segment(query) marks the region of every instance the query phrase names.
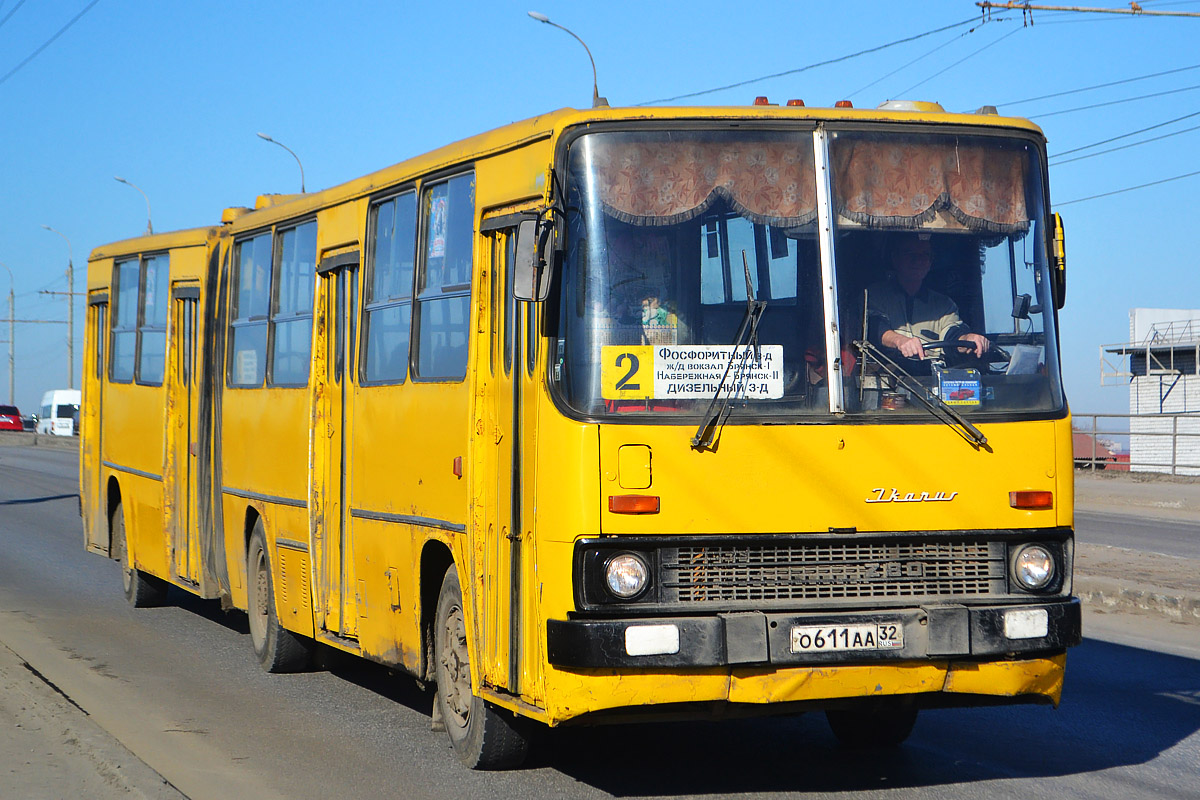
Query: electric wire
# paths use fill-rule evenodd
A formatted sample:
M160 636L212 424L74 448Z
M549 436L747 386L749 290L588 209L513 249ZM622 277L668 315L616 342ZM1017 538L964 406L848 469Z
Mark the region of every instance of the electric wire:
M101 0L93 0L31 54L0 78L0 86L38 56L97 4Z
M1064 164L1086 159L1101 155L1118 151L1157 141L1200 129L1199 125L1170 133L1108 149L1067 159L1050 164L1050 166L1059 166Z
M862 92L930 56L971 33L977 29L973 28L961 34L958 34L952 38L892 71L846 95L846 99L852 99Z
M1054 207L1059 207L1110 196L1171 182L1200 175L1200 170L1183 174L1160 180L1085 197L1063 202L1054 203Z
M1200 89L1200 84L1138 96L1093 104L1085 106L1034 115L1030 115L1027 119L1038 119L1086 110L1115 105L1146 99L1170 95Z
M1022 28L1017 28L989 43L930 76L898 93L897 96L903 96L922 85L939 76L988 49L1024 29Z
M1097 89L1105 88L1192 70L1200 69L1200 63L1180 68L1143 75L1111 82L1053 93L1025 99L996 104L1000 106L1011 106L1080 93Z
M776 73L745 80L722 86L638 103L634 106L645 106L676 101L710 94L788 75L796 74L816 68L846 61L864 55L876 52L979 21L977 16L973 16L968 19L874 47L839 57ZM987 22L1000 21L1007 18L998 17Z
M1173 119L1123 134L1078 147L1056 153L1049 158L1052 159L1077 152L1106 144L1163 127L1184 120L1200 116L1200 111L1196 111Z
M16 4L0 21L0 27L2 27L16 12L20 7L24 4L25 0L19 0Z

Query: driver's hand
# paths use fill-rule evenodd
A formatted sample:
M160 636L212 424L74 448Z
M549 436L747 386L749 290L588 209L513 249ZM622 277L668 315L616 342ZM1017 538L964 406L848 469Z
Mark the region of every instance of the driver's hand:
M925 357L924 344L920 338L898 335L897 348L904 357L921 359Z
M985 336L974 333L966 333L959 337L959 341L969 342L974 345L974 356L981 357L989 350L990 344L989 340Z

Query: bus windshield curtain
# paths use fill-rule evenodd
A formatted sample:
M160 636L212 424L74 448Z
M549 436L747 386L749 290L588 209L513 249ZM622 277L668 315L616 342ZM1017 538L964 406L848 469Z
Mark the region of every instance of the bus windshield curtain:
M672 225L698 217L721 199L742 216L757 223L790 229L812 223L817 215L813 148L807 140L633 141L624 137L605 140L595 148L593 162L602 203L607 214L625 223L647 226ZM916 228L945 212L967 230L1008 234L1023 233L1029 227L1025 198L1027 155L1020 150L943 142L883 141L862 137L847 137L834 142L834 180L839 216L868 227Z

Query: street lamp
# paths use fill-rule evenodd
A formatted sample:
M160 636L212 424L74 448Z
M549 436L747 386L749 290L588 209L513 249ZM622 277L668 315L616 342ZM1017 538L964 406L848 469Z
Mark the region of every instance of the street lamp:
M73 354L74 336L73 332L74 304L73 259L73 250L70 239L64 234L51 226L43 224L43 228L56 234L63 238L68 245L69 257L67 272L68 290L67 294L68 300L68 355L69 365L68 388L74 389L74 359Z
M528 16L535 20L552 26L561 29L576 39L584 48L590 60L593 71L593 108L606 107L609 105L606 98L599 96L595 64L590 50L580 37L566 27L553 22L545 15L538 12L529 11Z
M147 206L147 224L146 235L152 235L153 231L151 219L151 213L150 202L147 195L141 188L129 181L119 176L114 176L114 180L127 185L133 188L143 195Z
M301 194L306 193L303 166L297 154L285 145L262 132L255 134L260 138L270 143L276 144L291 154L296 161L300 169L301 177Z
M15 282L10 268L1 261L0 264L9 273L10 281L9 306L9 404L14 405L14 395L15 357L14 353L15 345L15 309L14 292Z

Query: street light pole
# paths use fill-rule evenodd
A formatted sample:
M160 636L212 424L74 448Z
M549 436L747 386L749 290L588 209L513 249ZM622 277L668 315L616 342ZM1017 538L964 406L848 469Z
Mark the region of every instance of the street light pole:
M15 282L10 268L1 261L0 264L9 273L10 281L9 306L9 404L14 405L15 389L15 305L14 290Z
M608 107L609 104L606 98L599 96L595 63L591 53L585 42L577 35L566 27L553 22L544 14L537 12L529 11L528 16L535 20L552 26L560 29L567 33L577 40L584 48L589 58L593 71L593 108L604 107Z
M297 154L285 145L262 132L255 134L260 138L266 141L277 145L284 149L291 154L296 161L300 169L301 177L301 194L306 193L303 166Z
M114 180L118 181L131 187L141 193L145 200L147 207L147 224L146 235L152 235L153 231L151 219L151 211L150 202L147 195L141 188L122 177L114 176Z
M74 295L73 247L70 240L67 236L51 226L43 224L42 228L57 234L65 240L68 246L69 254L68 268L66 273L68 285L68 349L69 370L68 381L68 388L74 389L74 327L73 323L74 315Z

